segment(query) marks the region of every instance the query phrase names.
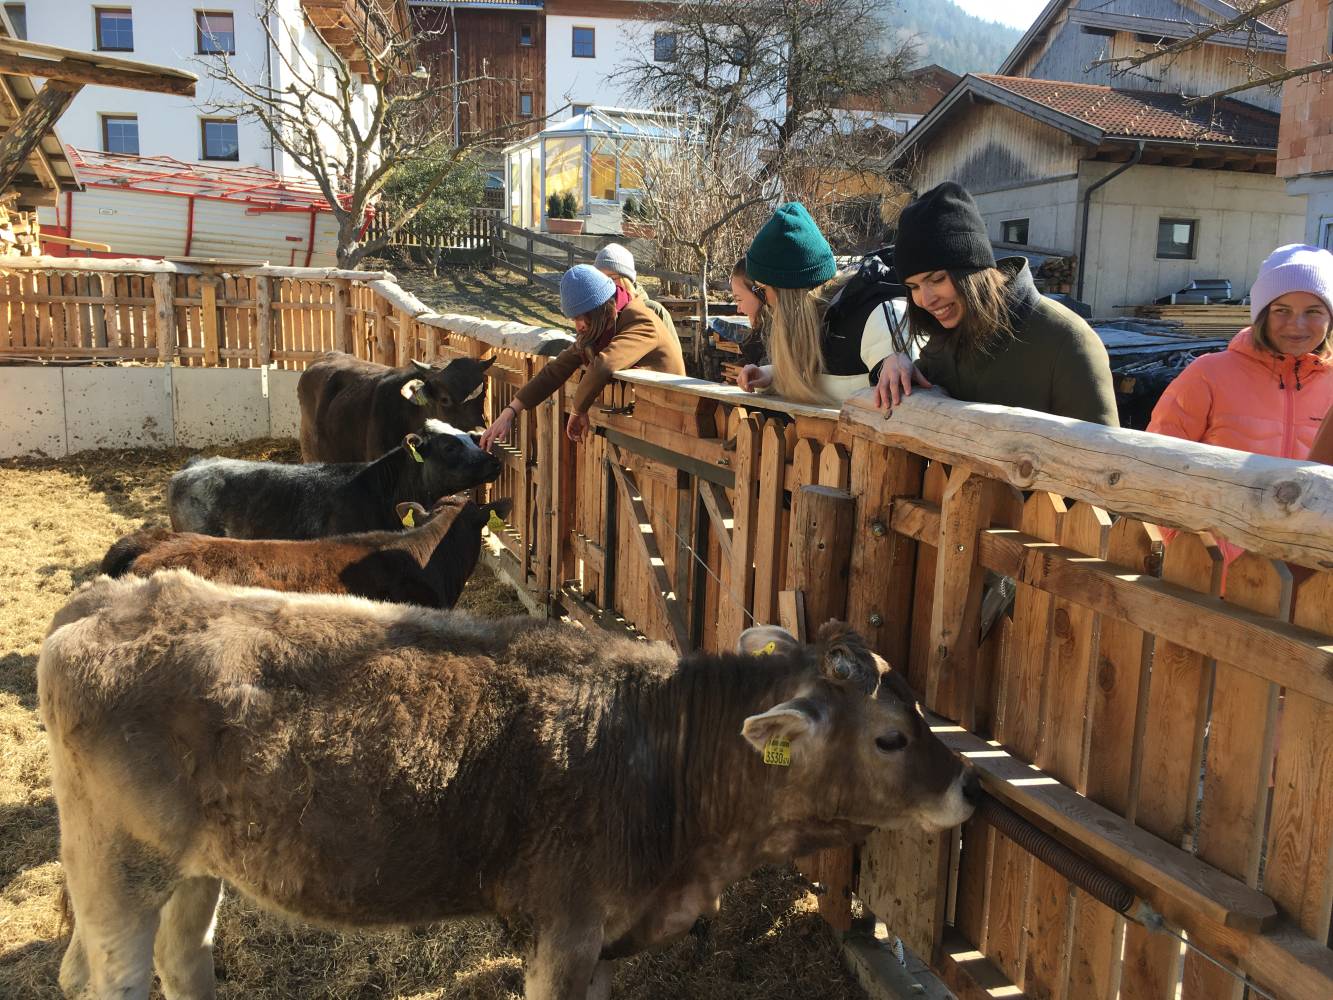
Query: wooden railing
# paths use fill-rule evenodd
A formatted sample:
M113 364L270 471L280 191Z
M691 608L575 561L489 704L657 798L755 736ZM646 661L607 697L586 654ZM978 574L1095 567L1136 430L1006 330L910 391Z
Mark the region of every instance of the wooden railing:
M496 234L496 263L512 271L523 275L529 280L557 284L564 271L576 264L593 262L595 253L562 239L497 220L494 225ZM700 276L651 267L638 267L637 272L640 278L656 278L668 287L696 294L700 283Z
M1133 891L1139 903L1124 915L1109 909L979 818L950 833L878 832L857 852L827 852L800 864L825 889L820 908L836 927L849 925L851 893L966 997L1239 998L1238 971L1268 995L1303 1000L1333 996L1333 953L1328 946L1333 900L1333 470L917 392L890 420L854 401L840 411L791 404L692 379L622 372L592 411L593 434L576 446L563 437L569 386L520 417L496 489L516 502L500 559L507 575L547 612L689 648L726 649L750 622L776 622L806 634L829 616L848 619L916 687L943 737L976 765L990 794ZM494 414L564 340L556 332L431 313L386 278L290 278L271 273L234 276L237 281L267 277L288 309L270 327L315 331L299 350L283 338L284 363L301 367L312 349L346 337L362 355L389 360L495 352L487 405ZM262 306L242 287L216 303L220 363ZM981 597L999 576L1016 581L1015 609L978 642ZM25 273L0 269L12 353L27 307ZM18 349L52 358L73 345L39 337ZM1241 557L1224 570L1217 536L1247 547ZM126 287L124 308L147 310L151 292ZM98 300L65 306L111 316L121 305ZM1164 548L1158 524L1183 530ZM287 281L319 285L299 296ZM355 289L340 312L338 289ZM121 289L102 275L103 295Z
M472 208L469 215L455 230L437 231L422 223L411 221L388 237L389 246L410 246L442 251L490 251L495 238L495 226L502 216L501 208ZM390 223L386 217L376 216L367 227L365 238L367 242L385 235Z

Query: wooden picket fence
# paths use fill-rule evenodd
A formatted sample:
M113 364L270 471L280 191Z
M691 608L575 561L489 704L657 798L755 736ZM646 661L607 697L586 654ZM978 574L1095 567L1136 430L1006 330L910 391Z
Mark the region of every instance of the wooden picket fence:
M808 636L828 617L846 618L913 684L942 737L977 766L991 795L1135 893L1135 906L1116 913L980 818L948 833L878 832L856 851L830 851L799 864L823 889L820 910L837 929L850 927L854 899L929 963L960 996L1213 1000L1250 995L1328 1000L1333 984L1333 470L918 393L889 419L852 401L840 411L796 405L690 379L629 371L610 385L591 414L593 434L577 446L563 436L570 386L519 418L495 491L515 502L500 561L534 604L594 626L667 641L680 649L728 649L749 623L777 622ZM557 333L432 313L385 276L275 274L136 276L33 269L0 268L0 353L42 358L170 358L192 364L274 364L300 368L317 352L336 346L388 363L493 353L487 406L495 414L563 342ZM998 576L1016 581L1015 609L978 642L981 597ZM1224 570L1217 537L1248 550ZM1164 546L1161 524L1181 530Z

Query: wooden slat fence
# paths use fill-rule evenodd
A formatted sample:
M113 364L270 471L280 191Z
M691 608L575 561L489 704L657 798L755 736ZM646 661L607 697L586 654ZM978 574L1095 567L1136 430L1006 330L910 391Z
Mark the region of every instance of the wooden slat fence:
M451 231L436 231L423 224L412 221L397 231L389 235L388 244L392 246L405 246L422 247L434 250L489 250L495 238L495 223L502 218L503 210L499 208L478 207L472 209L468 217L459 228ZM382 237L388 233L389 225L387 218L375 217L368 226L364 237L368 241Z
M916 393L890 420L850 402L841 412L746 396L734 388L631 371L609 385L591 415L594 433L578 446L565 440L566 391L522 415L495 491L516 501L501 556L506 573L538 603L590 625L662 639L683 648L727 649L750 622L776 622L808 635L828 615L846 616L917 689L944 739L975 763L991 795L1133 890L1143 907L1116 914L979 818L947 834L880 831L858 850L801 859L802 870L825 887L820 909L835 927L849 926L852 894L947 980L960 996L1211 1000L1243 994L1241 982L1182 945L1182 937L1272 997L1328 1000L1333 986L1333 470ZM271 364L300 369L319 351L336 347L385 362L494 353L487 407L495 414L563 342L546 331L431 313L385 277L308 273L173 274L56 272L0 269L0 353L18 357L169 359L191 364ZM978 641L981 601L1000 576L1016 582L1014 609ZM1249 552L1224 568L1216 537L1242 543ZM1165 546L1160 524L1182 530Z

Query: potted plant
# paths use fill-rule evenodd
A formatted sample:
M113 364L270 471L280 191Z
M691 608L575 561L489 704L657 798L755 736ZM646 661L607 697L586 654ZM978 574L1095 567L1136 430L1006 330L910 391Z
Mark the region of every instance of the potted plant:
M650 219L647 207L631 195L623 205L622 214L622 234L627 237L643 238L650 239L655 237L655 227Z
M584 219L575 218L577 211L577 201L572 191L561 194L552 194L548 199L547 231L553 234L568 235L579 235L583 232Z

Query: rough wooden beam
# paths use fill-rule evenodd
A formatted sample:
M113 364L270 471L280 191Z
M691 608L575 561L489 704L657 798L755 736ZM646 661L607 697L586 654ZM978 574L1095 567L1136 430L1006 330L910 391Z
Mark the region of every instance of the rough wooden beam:
M75 58L47 59L23 55L0 48L0 73L46 78L50 82L84 85L102 85L128 89L194 97L196 81L192 74L168 76L163 73L134 71L119 66L103 65L95 61Z
M26 107L21 116L0 139L0 190L6 189L23 168L29 157L37 148L44 134L49 131L82 88L82 84L73 84L57 80L49 80Z
M875 440L945 462L956 462L962 455L973 470L1025 490L1041 490L1086 501L1120 514L1154 523L1214 532L1253 552L1318 568L1333 568L1333 468L1257 455L1126 429L1116 429L1023 409L957 401L931 391L915 392L886 419L866 391L849 399L840 418L853 431L872 434Z

